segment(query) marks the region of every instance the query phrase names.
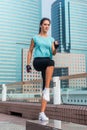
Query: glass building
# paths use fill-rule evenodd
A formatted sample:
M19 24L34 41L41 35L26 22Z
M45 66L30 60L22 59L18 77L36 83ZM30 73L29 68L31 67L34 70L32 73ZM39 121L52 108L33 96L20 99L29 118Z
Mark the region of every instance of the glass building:
M52 29L52 36L57 40L60 42L60 46L59 51L62 52L66 51L65 38L65 19L64 15L65 17L64 4L64 0L59 0L57 1L56 1L52 4L51 9L51 15L52 27L51 25Z
M60 42L60 47L58 51L61 52L72 53L77 54L85 54L86 60L86 67L87 65L87 22L86 21L87 17L87 1L83 0L84 1L78 0L57 0L52 4L51 8L51 12L52 26L52 36L57 40ZM66 72L63 74L61 75L66 75ZM60 68L59 70L61 71ZM86 68L87 70L87 67Z
M60 66L64 72L60 74L62 75L66 75L69 70L69 75L73 75L86 73L87 71L87 0L57 0L52 4L51 9L52 28L52 36L60 42L60 47L58 51L62 53L57 53L58 57L55 58L57 66L56 64L56 66L60 71L56 75L58 76L61 71ZM66 92L66 96L62 96L64 101L66 97L66 99L65 103L72 104L72 100L73 102L73 104L81 104L86 104L86 95L85 95L87 88L87 77L79 79L73 79L72 77L71 81L69 78L69 82L67 81L62 83L61 86L63 88L68 86L68 89L65 90L64 95ZM68 71L65 71L63 67L63 63L62 62L64 62L64 67L66 63L67 60L67 67L69 68ZM59 57L60 54L64 55L65 56L66 54L66 58L63 58L63 56ZM71 55L71 58L68 57L68 55ZM70 95L68 100L67 97L68 95ZM72 55L78 55L76 56L72 57L74 56ZM76 59L75 61L73 60ZM74 91L71 90L73 89ZM60 64L61 61L61 65ZM75 71L74 69L75 67ZM80 91L79 89L80 87ZM85 103L83 102L85 101ZM69 67L70 66L72 67ZM84 98L84 101L83 100Z
M57 0L52 4L51 11L52 27L52 35L55 39L59 40L61 45L60 46L59 50L60 52L77 53L85 54L87 58L87 55L87 24L87 1L85 0L81 1L83 0Z
M41 18L41 0L28 0L24 1L12 0L6 0L2 1L2 0L0 2L0 84L5 83L21 81L22 79L22 49L24 48L28 48L30 41L33 36L34 35L38 33L39 23L39 22Z

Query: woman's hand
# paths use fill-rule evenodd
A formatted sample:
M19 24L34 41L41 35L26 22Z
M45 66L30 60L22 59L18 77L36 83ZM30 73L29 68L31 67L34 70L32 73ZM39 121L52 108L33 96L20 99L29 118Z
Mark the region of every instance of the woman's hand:
M59 46L59 42L58 41L54 41L54 46L56 50Z
M52 47L52 51L54 56L55 55L57 51L57 49L59 46L59 42L58 41L54 41Z
M32 69L30 65L26 65L26 69L27 73L31 72L31 68Z

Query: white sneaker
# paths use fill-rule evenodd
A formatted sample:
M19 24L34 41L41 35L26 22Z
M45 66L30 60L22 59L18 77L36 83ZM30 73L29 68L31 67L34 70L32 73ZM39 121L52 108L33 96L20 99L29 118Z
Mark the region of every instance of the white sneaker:
M44 114L46 113L43 112L39 113L39 120L42 121L48 121L50 119Z
M49 120L41 121L40 119L40 124L45 125L47 125L49 122Z
M50 94L49 90L50 92L49 88L45 88L42 93L43 99L47 100L45 101L50 101Z

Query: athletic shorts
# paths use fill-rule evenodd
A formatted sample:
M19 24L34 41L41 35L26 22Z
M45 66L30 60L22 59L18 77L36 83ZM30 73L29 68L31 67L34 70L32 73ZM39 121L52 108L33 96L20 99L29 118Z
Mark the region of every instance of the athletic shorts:
M33 63L33 67L34 65L35 70L39 71L43 71L44 70L49 66L54 66L54 61L47 57L42 58L44 57L37 57L39 58L34 58Z

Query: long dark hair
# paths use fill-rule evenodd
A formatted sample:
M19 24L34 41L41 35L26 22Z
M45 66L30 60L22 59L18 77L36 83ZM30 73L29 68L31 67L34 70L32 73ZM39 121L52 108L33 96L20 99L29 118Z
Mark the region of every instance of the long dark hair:
M47 20L48 20L50 24L51 22L49 18L42 18L39 25L39 34L41 31L41 27L40 27L46 19Z

